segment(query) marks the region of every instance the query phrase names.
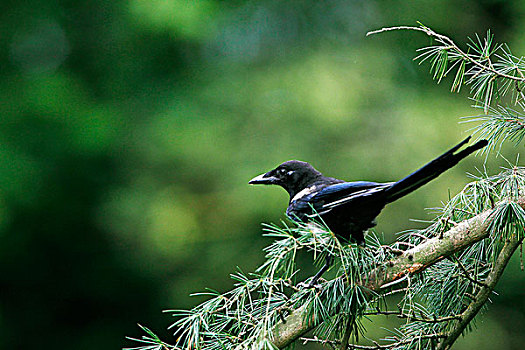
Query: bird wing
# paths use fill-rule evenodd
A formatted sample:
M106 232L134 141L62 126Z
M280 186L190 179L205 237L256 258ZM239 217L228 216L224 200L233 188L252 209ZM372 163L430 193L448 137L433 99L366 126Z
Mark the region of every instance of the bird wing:
M318 192L312 200L313 202L319 204L314 206L319 215L327 212L336 207L347 204L358 199L362 200L368 197L378 194L388 187L392 185L392 183L382 183L363 181L358 181L354 182L347 182L330 186L327 187Z
M317 213L312 216L321 215L329 211L333 208L346 204L358 198L362 199L383 190L393 183L382 183L363 181L356 181L354 182L344 182L326 186L315 191L305 191L304 195L292 202L293 211L297 213L304 213L310 211L312 207Z

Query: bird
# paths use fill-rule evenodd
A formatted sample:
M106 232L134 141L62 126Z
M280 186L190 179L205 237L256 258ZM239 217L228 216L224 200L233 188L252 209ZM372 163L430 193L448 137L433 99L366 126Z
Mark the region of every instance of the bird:
M364 244L364 235L365 231L376 225L376 218L386 205L399 199L414 191L454 166L460 161L472 153L486 146L488 140L480 140L474 144L458 151L463 146L468 144L470 136L449 150L407 176L397 181L383 183L368 181L356 181L348 182L337 178L325 176L310 164L304 161L294 160L286 161L275 168L250 180L248 184L278 185L285 189L290 197L286 213L289 218L297 222L308 222L320 219L335 235L339 239L345 242L354 242L360 245Z
M255 177L248 184L279 185L288 192L290 198L286 213L289 218L297 222L322 221L338 239L344 242L354 242L360 246L364 245L364 235L365 231L376 225L376 218L386 205L405 196L434 179L472 153L483 148L488 144L488 140L480 140L474 144L459 151L458 150L468 143L470 136L449 150L402 179L392 182L383 183L368 181L356 181L348 182L337 178L325 176L306 161L290 160L281 164L274 169ZM316 283L332 264L332 256L327 253L325 263L306 286L306 288L317 287Z

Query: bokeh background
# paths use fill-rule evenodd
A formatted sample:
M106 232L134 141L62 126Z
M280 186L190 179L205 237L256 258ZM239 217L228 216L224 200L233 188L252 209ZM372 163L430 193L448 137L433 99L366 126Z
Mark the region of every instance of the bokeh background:
M458 94L449 93L450 79L437 86L428 73L428 64L418 65L412 60L417 48L431 43L422 33L398 32L365 37L367 31L392 25L424 23L464 44L468 37L491 29L497 42L507 42L518 57L525 52L525 2L518 0L328 1L223 1L143 0L41 1L3 1L0 5L0 292L0 349L118 349L135 345L124 336L141 337L137 322L150 327L170 343L171 332L167 328L173 319L161 310L190 307L203 300L188 294L206 289L225 290L233 285L228 275L238 268L250 272L263 261L262 248L272 242L261 231L261 222L279 222L283 217L288 195L280 188L248 187L247 180L287 159L308 160L325 173L350 180L388 181L402 177L465 137L472 125L459 123L461 116L476 115L465 88ZM525 339L524 276L517 257L508 268L488 311L477 323L479 329L460 340L456 349L521 349ZM436 207L470 181L465 174L482 169L484 157L472 157L427 186L386 209L379 218L378 230L393 241L395 232L422 225L409 219L431 219L425 208ZM493 174L508 162L490 155L486 167ZM369 336L379 336L388 322L375 321ZM510 145L503 150L510 162L522 148ZM314 271L306 259L302 271Z

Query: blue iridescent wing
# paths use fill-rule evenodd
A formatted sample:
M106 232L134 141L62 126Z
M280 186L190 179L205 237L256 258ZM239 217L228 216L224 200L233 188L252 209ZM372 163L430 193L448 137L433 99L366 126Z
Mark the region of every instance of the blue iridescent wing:
M315 204L314 207L319 214L332 209L332 208L352 202L359 198L364 200L364 197L369 197L383 192L386 188L390 187L392 183L382 183L363 181L358 181L354 182L348 182L332 185L325 188L318 192L312 200Z

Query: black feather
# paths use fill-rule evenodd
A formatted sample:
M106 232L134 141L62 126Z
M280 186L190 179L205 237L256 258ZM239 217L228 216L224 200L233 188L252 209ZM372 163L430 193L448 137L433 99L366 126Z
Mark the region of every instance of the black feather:
M375 219L385 205L402 197L424 185L455 165L468 155L486 146L488 141L482 140L456 153L459 149L469 141L469 137L443 154L411 174L396 182L382 183L364 181L348 182L330 177L325 177L308 163L295 160L284 162L276 168L251 180L250 184L274 184L283 187L290 194L290 199L286 214L294 220L306 221L318 215L338 237L360 243L364 242L364 231L375 225Z

